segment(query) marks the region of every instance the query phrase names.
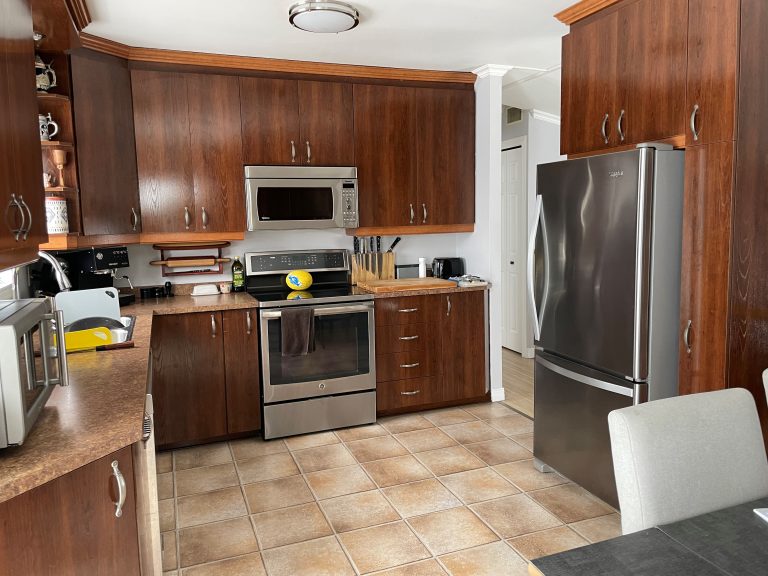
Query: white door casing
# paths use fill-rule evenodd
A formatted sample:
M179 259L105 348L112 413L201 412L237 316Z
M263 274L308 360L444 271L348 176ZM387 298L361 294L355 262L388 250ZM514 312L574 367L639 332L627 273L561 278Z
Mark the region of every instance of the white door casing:
M521 354L526 346L525 270L525 248L527 232L526 171L525 137L503 142L501 157L502 255L502 299L503 303L502 318L502 345Z

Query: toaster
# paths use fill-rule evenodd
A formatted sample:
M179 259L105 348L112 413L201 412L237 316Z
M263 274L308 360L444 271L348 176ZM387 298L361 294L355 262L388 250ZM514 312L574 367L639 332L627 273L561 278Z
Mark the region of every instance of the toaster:
M438 278L447 279L451 277L461 276L465 274L465 263L463 258L453 257L443 257L439 258L434 258L432 264L433 277Z

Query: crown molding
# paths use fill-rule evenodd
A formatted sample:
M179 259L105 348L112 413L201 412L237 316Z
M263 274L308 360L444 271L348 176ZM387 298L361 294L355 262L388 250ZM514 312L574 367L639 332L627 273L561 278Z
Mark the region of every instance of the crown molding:
M476 75L478 79L485 78L490 76L499 77L503 77L509 70L513 69L513 66L493 64L487 64L477 68L472 71L472 74Z
M569 26L599 11L619 2L621 0L581 0L581 1L555 14L555 18L564 24Z
M132 61L150 63L192 66L200 66L227 69L256 71L270 73L290 73L370 79L461 84L474 84L476 77L474 73L446 71L409 69L326 63L264 58L134 47L86 33L80 33L81 42L84 47Z
M69 12L71 18L78 32L81 32L86 26L92 22L91 16L85 0L64 0L66 6Z
M530 112L532 118L553 124L560 126L561 120L560 116L542 111L533 108Z

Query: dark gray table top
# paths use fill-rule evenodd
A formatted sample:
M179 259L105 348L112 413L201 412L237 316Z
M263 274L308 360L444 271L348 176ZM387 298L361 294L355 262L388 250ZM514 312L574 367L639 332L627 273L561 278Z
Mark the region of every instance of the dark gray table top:
M546 576L684 576L767 575L768 571L768 525L754 514L753 509L768 507L768 498L613 539L534 560L533 564Z

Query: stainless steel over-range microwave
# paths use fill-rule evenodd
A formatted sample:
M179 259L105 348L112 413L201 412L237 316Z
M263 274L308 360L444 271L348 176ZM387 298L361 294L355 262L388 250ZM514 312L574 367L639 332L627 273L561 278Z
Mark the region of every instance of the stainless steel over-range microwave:
M264 166L245 166L247 221L247 230L346 228L359 227L357 185L357 171L355 167Z

